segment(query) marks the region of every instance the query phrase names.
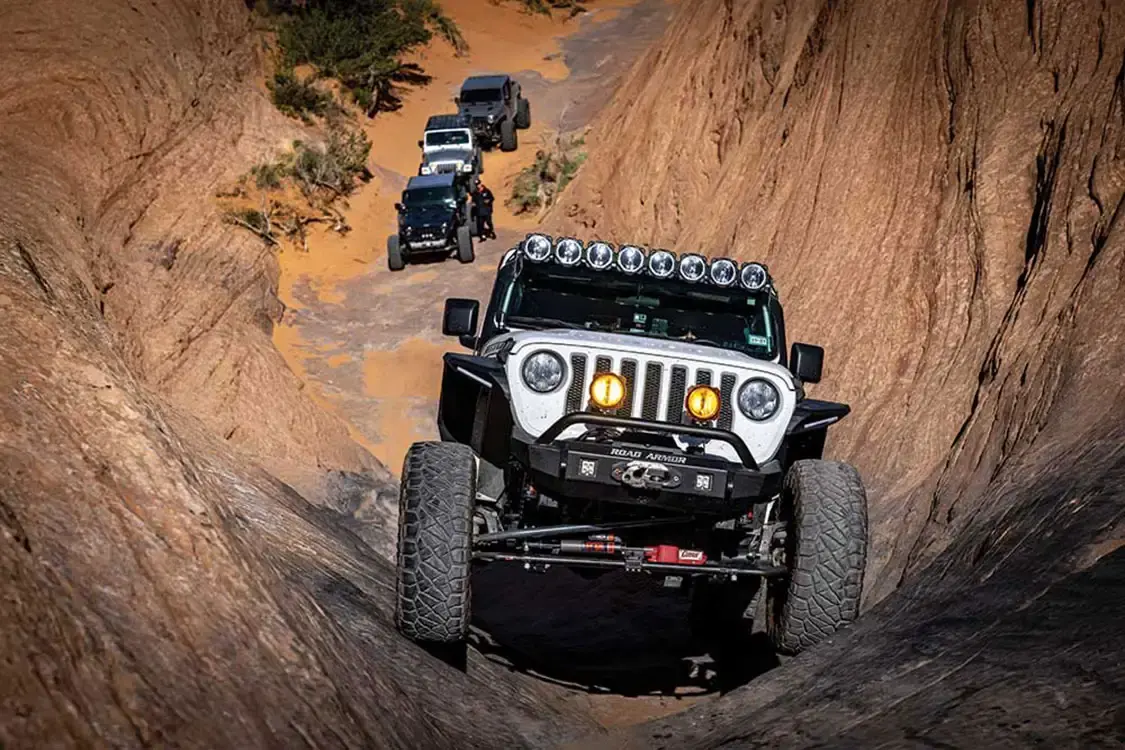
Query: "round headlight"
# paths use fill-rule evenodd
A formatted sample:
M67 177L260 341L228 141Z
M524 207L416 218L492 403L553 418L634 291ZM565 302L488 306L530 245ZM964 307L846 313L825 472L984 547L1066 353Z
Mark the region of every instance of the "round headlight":
M732 261L727 259L718 259L711 262L709 273L711 282L719 286L726 287L735 283L738 275L736 264Z
M626 389L623 379L614 373L601 373L594 378L589 389L590 397L594 404L603 409L612 409L621 404L625 397Z
M750 419L757 421L764 421L769 419L778 411L780 404L780 396L778 391L770 382L760 379L752 379L743 384L738 393L738 405L741 412Z
M571 238L563 238L557 242L555 249L555 258L561 264L567 266L573 266L578 264L582 258L582 245L578 240Z
M525 360L521 368L521 374L525 384L533 390L540 393L547 393L554 390L560 386L566 373L563 361L557 354L547 351L540 351L532 354Z
M758 263L749 263L742 266L740 274L740 280L742 285L750 291L757 291L765 287L768 281L768 273L765 267Z
M693 387L688 391L685 401L687 411L696 419L702 421L708 421L714 419L719 412L721 400L718 392L706 385L698 385Z
M624 272L630 274L634 274L640 271L644 267L645 261L645 253L641 248L634 246L625 246L620 251L618 257L618 266Z
M596 270L603 270L612 265L613 259L613 250L607 243L601 242L592 242L586 249L586 261L588 265Z
M668 278L674 273L676 264L675 257L671 252L664 250L659 250L650 255L648 266L649 273L653 276L659 278Z
M679 264L679 272L681 277L690 282L696 282L702 280L706 272L706 262L704 258L697 254L688 254L681 257Z
M551 253L551 242L547 237L541 234L529 234L524 241L524 253L531 261L540 262L547 260Z

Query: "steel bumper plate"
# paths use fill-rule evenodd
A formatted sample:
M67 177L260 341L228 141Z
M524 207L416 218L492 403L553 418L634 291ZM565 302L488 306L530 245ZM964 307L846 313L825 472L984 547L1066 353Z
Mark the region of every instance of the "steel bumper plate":
M618 446L591 444L584 444L580 447L572 445L563 450L561 456L564 466L564 477L568 480L590 482L613 486L716 498L723 498L728 494L730 474L723 459L706 456L690 455L673 451L633 446Z

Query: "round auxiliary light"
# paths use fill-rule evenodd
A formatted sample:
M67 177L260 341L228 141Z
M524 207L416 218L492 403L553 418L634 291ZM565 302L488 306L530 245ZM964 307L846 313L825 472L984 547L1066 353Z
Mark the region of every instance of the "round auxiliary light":
M617 258L618 267L624 272L630 274L638 273L644 267L645 261L645 251L640 248L635 246L628 245L621 248Z
M747 289L751 291L757 291L763 289L767 284L769 279L767 270L762 264L756 263L748 263L742 266L740 273L740 283Z
M681 277L690 282L697 282L703 279L706 273L706 260L701 256L697 254L688 254L681 257L679 263L679 273Z
M613 409L622 403L625 397L626 390L624 380L619 376L613 373L601 373L594 378L590 385L589 392L591 400L594 404L603 409Z
M582 245L578 240L571 238L563 238L558 241L555 247L555 257L558 262L565 266L574 266L581 262L582 256Z
M600 241L591 243L586 249L586 261L588 265L596 270L605 270L611 266L613 262L613 248L608 244Z
M649 273L653 276L659 278L668 278L675 272L676 262L675 257L671 252L664 250L657 250L649 257L648 267Z
M712 283L722 287L729 287L737 281L738 273L737 267L733 261L724 258L715 260L710 264L709 275Z
M524 253L528 259L537 262L542 262L548 259L551 253L551 240L544 235L540 234L529 234L524 241Z
M721 400L718 392L706 385L698 385L693 387L688 391L685 401L686 410L698 421L709 421L715 418L719 412Z

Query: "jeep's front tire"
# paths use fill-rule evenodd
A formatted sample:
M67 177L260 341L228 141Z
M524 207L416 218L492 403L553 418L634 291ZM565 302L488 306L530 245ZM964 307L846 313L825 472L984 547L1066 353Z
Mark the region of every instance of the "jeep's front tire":
M530 106L529 102L526 98L520 97L517 104L517 111L515 119L515 124L518 129L526 129L530 127L531 123Z
M390 235L387 239L387 252L388 266L391 271L399 271L404 269L405 263L401 249L398 235Z
M518 146L518 137L515 128L515 124L512 119L506 119L500 125L500 143L501 151L506 152L510 152L516 150Z
M454 644L465 642L470 622L470 576L473 503L475 498L476 466L473 453L467 445L445 442L422 442L411 445L404 460L400 492L395 623L400 633L416 642Z
M821 460L799 460L793 464L786 476L781 497L781 518L787 522L785 546L790 574L786 578L770 580L767 589L767 630L773 647L780 653L794 655L824 640L858 617L867 550L867 507L864 487L856 469L845 463Z

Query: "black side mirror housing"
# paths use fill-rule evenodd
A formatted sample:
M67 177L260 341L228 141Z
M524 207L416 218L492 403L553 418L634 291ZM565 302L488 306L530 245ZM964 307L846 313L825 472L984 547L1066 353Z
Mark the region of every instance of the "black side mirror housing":
M394 205L394 206L397 212L401 213L404 211L404 207L402 203L397 201Z
M460 343L468 348L473 348L476 344L476 335L480 303L476 299L454 298L448 298L445 302L442 327L442 334L448 336L458 336Z
M813 383L819 382L822 374L824 351L823 347L801 343L794 343L791 348L790 356L788 365L791 372L802 382Z
M460 104L461 100L459 96L454 96L453 99L454 103L458 105Z
M423 140L420 140L417 142L419 147L422 148L424 147L424 143Z

